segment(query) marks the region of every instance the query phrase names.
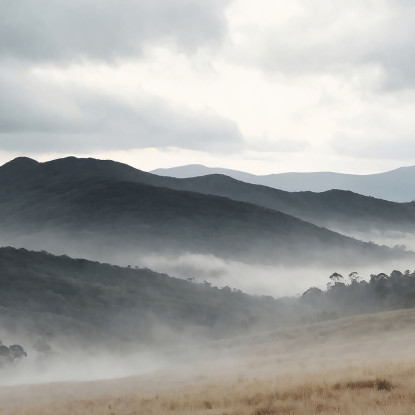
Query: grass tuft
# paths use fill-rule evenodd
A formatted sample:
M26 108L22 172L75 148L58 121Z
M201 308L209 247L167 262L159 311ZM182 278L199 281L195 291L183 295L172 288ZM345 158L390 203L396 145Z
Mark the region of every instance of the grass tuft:
M393 389L393 386L391 382L385 379L378 378L373 380L368 380L350 381L346 383L346 389L371 389L384 390L389 391ZM335 384L333 388L337 390L341 389L341 384Z

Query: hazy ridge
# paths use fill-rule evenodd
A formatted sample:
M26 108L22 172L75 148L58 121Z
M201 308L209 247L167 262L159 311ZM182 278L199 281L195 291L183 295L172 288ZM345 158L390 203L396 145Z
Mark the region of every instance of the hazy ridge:
M360 175L327 172L295 173L286 173L263 175L256 175L235 170L220 168L213 168L200 165L187 165L173 168L154 169L151 173L168 176L183 178L213 174L222 174L249 183L263 185L291 192L303 191L322 192L334 189L346 190L368 196L399 202L409 202L415 199L415 185L413 179L415 166L404 167L383 173Z
M5 239L3 243L16 245L20 243L30 248L50 250L50 245L65 247L59 252L74 254L73 246L88 254L90 258L104 260L115 256L114 252L140 251L144 252L175 253L192 252L250 261L285 263L318 263L322 261L334 265L351 261L360 264L406 257L410 258L412 254L358 241L298 219L278 211L220 196L212 195L198 183L179 182L171 183L157 176L141 172L119 163L89 159L67 158L41 164L29 159L20 158L0 168L0 210ZM195 192L197 188L206 193Z

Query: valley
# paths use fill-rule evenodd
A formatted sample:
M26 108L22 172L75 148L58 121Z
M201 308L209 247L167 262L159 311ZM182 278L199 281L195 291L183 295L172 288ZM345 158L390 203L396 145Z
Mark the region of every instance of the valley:
M415 104L415 1L243 0L58 0L0 0L0 415L414 415L415 394L415 126L413 111Z
M0 222L2 229L0 255L0 340L6 345L21 344L28 356L2 367L0 383L0 412L7 414L120 414L204 413L261 415L270 414L356 413L357 407L365 413L381 413L399 398L398 414L407 411L413 382L412 327L415 323L415 273L411 271L415 253L402 246L379 245L354 238L357 232L368 236L373 230L386 239L389 232L410 234L414 215L412 203L389 202L344 191L290 193L217 175L184 179L162 178L113 161L68 158L42 163L22 157L0 167Z

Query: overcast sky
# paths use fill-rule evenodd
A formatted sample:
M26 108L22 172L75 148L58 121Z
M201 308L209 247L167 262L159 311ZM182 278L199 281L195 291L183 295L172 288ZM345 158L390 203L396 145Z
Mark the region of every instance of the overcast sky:
M23 154L41 161L69 155L116 159L144 170L195 163L231 168L260 174L287 171L335 171L357 173L377 172L415 163L415 1L411 0L26 0L0 0L0 163Z

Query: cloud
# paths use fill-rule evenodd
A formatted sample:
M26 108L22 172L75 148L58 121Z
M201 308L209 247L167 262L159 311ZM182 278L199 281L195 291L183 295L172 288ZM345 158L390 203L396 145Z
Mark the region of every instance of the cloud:
M334 136L331 142L333 149L339 154L359 158L389 159L408 160L415 158L415 141L413 136L404 135L398 136L392 139L384 137L380 134L376 137L358 136L355 135L349 136L345 133Z
M366 100L358 105L355 111L351 111L338 119L337 129L333 134L329 142L330 148L340 155L358 158L393 160L405 160L406 163L415 158L415 120L413 116L413 100L415 96L413 91L402 91L391 94L374 94L366 96Z
M229 2L225 0L196 1L192 0L108 0L104 2L99 0L61 0L57 1L39 0L35 2L28 0L11 1L5 0L0 3L0 56L30 61L68 61L81 58L113 61L114 59L139 55L146 42L171 42L183 50L189 52L193 51L200 46L220 41L226 33L226 22L224 11Z
M15 151L32 153L53 152L65 152L82 153L92 151L121 150L151 147L162 148L173 147L209 151L215 153L234 151L242 145L242 137L236 124L218 115L212 111L191 111L185 108L174 107L165 101L150 95L145 95L133 102L127 102L114 96L83 88L65 87L41 82L25 70L13 68L0 70L0 89L3 93L0 97L0 149L4 151Z
M289 170L333 169L334 160L366 157L366 163L372 162L371 170L376 170L376 159L390 164L413 157L411 136L415 131L415 124L412 120L415 80L415 35L415 3L409 0L297 0L290 2L277 0L185 0L105 0L16 1L4 0L0 5L0 150L12 152L49 153L78 153L123 151L150 147L189 154L183 164L192 163L196 152L212 157L212 164L237 165L243 159L258 160L257 171L263 171L264 160L275 160L281 170L281 161L290 159ZM232 160L229 156L231 151L238 157Z
M311 148L310 143L304 140L289 139L287 138L283 138L275 140L265 139L261 139L257 140L249 145L249 149L254 151L267 153L270 152L278 152L285 153L298 152L305 151Z
M284 73L293 76L328 73L344 74L351 78L364 67L377 68L383 73L382 87L387 89L412 88L415 84L415 37L413 31L415 24L415 4L407 0L336 0L332 1L318 0L312 2L305 0L295 2L296 8L285 14L282 12L288 7L283 0L260 0L268 9L271 18L261 26L255 21L244 20L243 24L231 25L234 35L239 40L232 48L232 56L244 64L254 64L267 71ZM242 14L248 13L246 5L238 10Z
M93 71L99 61L119 67L119 59L147 59L143 51L151 45L159 44L171 51L193 53L201 46L218 44L227 34L225 10L231 0L194 1L190 0L105 0L63 0L55 2L22 0L2 2L0 6L0 63L0 149L4 151L39 153L47 152L78 153L97 151L125 150L151 147L160 148L182 148L216 153L233 151L242 144L241 133L235 123L209 109L191 110L185 105L180 106L149 92L121 98L115 88L104 91L85 83L51 81L36 75L36 71L45 67L66 68L77 62Z

